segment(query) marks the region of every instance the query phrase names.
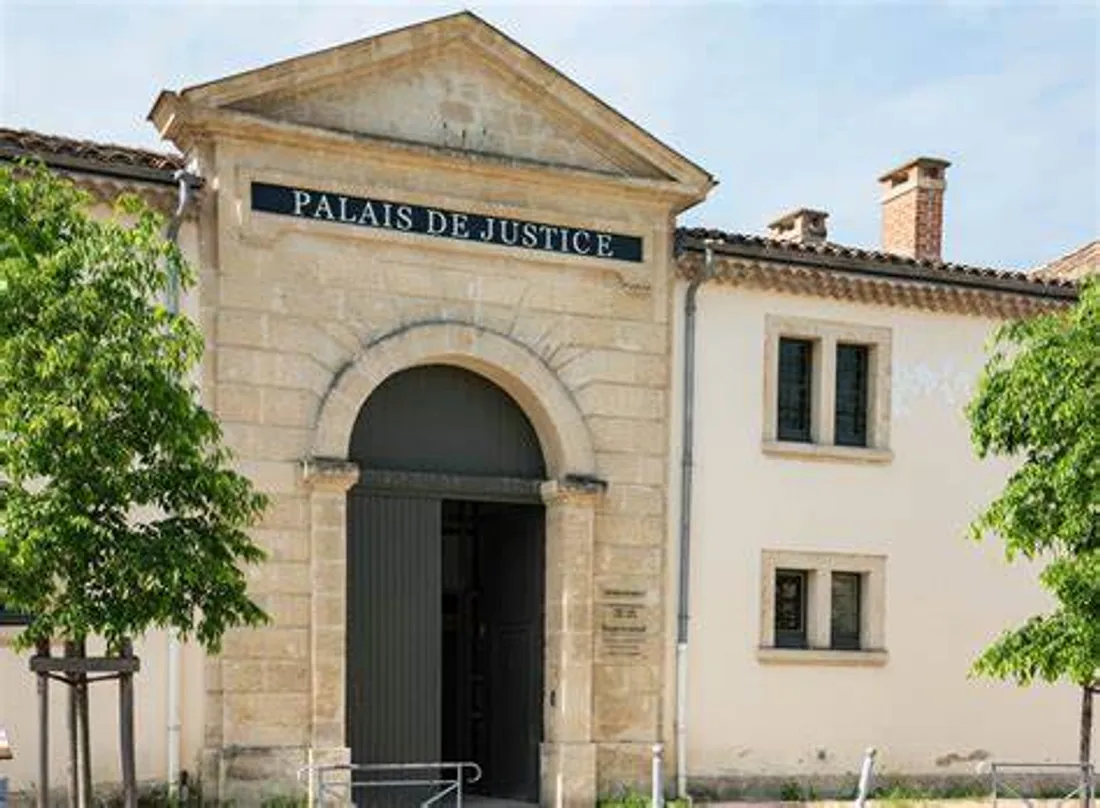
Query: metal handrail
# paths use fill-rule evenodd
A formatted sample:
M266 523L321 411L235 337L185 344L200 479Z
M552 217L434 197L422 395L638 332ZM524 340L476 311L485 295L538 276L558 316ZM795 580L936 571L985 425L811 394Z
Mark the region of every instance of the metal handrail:
M1052 770L1075 771L1082 777L1075 787L1060 799L1064 801L1083 796L1086 807L1095 805L1096 769L1092 763L1067 763L991 762L989 765L992 783L992 798L993 808L997 807L999 794L1002 786L1014 797L1022 800L1029 806L1032 802L1010 783L1001 779L997 773L1014 769L1019 771L1036 770Z
M475 762L458 762L403 763L385 764L328 764L307 766L298 770L299 781L305 775L310 783L310 803L315 806L323 805L325 796L335 789L347 788L349 794L355 790L376 787L440 787L439 791L420 803L421 807L433 805L450 794L455 794L457 808L462 806L464 785L478 782L482 775L482 768ZM423 779L375 780L355 781L354 773L385 772L442 772L454 770L454 777L427 777ZM349 776L347 782L330 782L327 777L330 773L345 773Z

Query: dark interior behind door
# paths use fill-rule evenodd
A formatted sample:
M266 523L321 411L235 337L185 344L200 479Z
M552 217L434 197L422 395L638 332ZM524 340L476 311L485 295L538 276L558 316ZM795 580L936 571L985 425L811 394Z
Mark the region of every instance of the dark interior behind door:
M484 751L485 791L495 796L537 801L539 781L539 749L542 736L543 569L544 520L541 506L503 506L487 511L480 519L481 550L479 557L483 586L485 637L483 663L486 669L488 701L488 746Z

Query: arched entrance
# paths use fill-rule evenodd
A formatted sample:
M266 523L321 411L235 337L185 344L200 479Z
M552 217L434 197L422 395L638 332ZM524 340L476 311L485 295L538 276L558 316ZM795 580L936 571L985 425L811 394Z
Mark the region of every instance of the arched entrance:
M359 410L347 451L361 472L347 499L347 736L353 763L394 763L472 760L483 766L483 791L490 796L535 801L539 791L539 746L542 739L545 519L540 488L548 473L537 433L522 409L504 390L476 372L444 364L429 364L398 371L376 387Z

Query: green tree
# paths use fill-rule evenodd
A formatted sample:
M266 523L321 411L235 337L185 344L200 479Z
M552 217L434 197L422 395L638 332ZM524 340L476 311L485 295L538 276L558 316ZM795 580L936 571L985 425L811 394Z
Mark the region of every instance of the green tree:
M200 404L193 376L201 357L202 334L189 319L172 313L161 303L173 266L186 289L194 279L175 245L162 236L164 220L133 196L120 199L111 218L92 218L89 196L39 165L0 167L0 475L7 480L0 494L0 604L31 616L16 642L21 649L52 640L82 644L87 637L105 637L111 655L151 628L171 628L215 653L229 627L262 623L267 616L248 596L243 568L264 558L245 530L261 516L266 501L231 465L217 422Z
M975 539L994 532L1003 540L1009 561L1021 557L1043 564L1039 582L1053 596L1054 608L1003 634L976 660L975 672L1027 685L1036 680L1068 681L1081 687L1080 762L1087 765L1091 758L1092 700L1100 682L1100 427L1100 278L1093 277L1081 285L1078 302L1072 307L1002 326L996 334L994 347L968 410L972 441L980 457L1005 456L1019 461L1001 493L970 526Z

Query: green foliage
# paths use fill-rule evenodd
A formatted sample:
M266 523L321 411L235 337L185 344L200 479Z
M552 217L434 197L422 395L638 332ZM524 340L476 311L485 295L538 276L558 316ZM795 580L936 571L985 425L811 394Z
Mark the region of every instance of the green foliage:
M632 790L624 789L612 795L604 797L598 800L597 805L601 808L648 808L652 805L651 794ZM664 805L668 808L688 808L689 804L687 800L671 798L665 798Z
M976 539L993 532L1003 539L1009 561L1019 556L1047 562L1039 579L1058 604L1052 613L1033 617L1020 627L1006 632L976 661L975 672L1028 684L1037 678L1049 681L1067 679L1081 686L1091 686L1100 675L1100 427L1100 279L1094 278L1083 284L1078 302L1073 308L1002 326L974 397L967 410L973 443L980 457L1006 456L1019 462L1001 494L974 522L970 531Z
M960 776L924 779L910 777L883 777L872 789L870 796L872 800L900 805L959 799L971 800L988 796L990 789L988 776L976 777Z
M186 317L174 315L158 302L167 286L167 265L178 266L185 289L194 279L175 246L162 238L163 220L134 197L123 199L110 219L92 219L87 195L41 167L0 167L0 436L0 474L8 481L0 496L0 603L34 617L17 640L24 648L38 639L105 636L112 645L156 627L173 627L215 652L228 627L262 623L266 615L248 598L242 566L262 560L263 554L246 533L266 505L245 477L233 471L215 419L199 405L193 377L202 352L202 334Z
M275 796L264 800L263 804L263 808L305 808L309 801L304 797Z
M145 786L138 795L138 808L245 808L245 805L257 805L261 808L305 808L308 804L308 798L300 794L275 794L262 797L255 797L245 803L233 798L227 799L218 799L204 795L199 787L200 783L192 783L185 796L170 796L167 784L159 783ZM121 793L115 792L105 796L99 795L93 804L102 808L124 808L124 801Z
M786 802L797 802L803 800L803 794L802 789L799 783L795 781L785 781L780 788L780 800Z

